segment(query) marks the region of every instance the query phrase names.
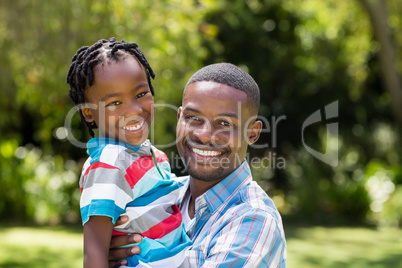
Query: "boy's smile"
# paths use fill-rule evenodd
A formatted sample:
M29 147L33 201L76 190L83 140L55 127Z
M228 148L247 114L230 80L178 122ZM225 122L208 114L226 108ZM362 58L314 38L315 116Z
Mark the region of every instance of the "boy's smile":
M135 58L129 56L119 61L110 61L104 64L96 66L94 70L94 85L85 90L86 103L82 111L86 121L89 122L95 121L100 130L100 135L117 139L121 141L135 145L140 145L147 139L150 126L153 120L154 110L154 101L148 83L145 71Z
M136 123L131 123L126 125L122 127L124 130L131 131L135 131L141 129L144 125L144 119L143 121Z

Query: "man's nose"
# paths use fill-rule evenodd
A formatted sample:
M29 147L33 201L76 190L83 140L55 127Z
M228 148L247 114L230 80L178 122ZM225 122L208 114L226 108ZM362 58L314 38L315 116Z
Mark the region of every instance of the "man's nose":
M211 124L207 121L202 124L197 126L196 126L192 133L195 137L199 139L202 143L206 144L216 139L216 138L214 135L213 130Z

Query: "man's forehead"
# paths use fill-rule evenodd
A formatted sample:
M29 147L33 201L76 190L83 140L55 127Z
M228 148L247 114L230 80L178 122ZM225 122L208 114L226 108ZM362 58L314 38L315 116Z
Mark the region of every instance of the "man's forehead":
M229 117L235 119L239 119L245 116L249 116L249 113L247 105L246 96L239 95L233 94L231 90L224 89L220 92L215 92L220 89L208 88L210 89L202 88L192 88L190 87L186 93L185 97L183 99L183 103L182 108L184 113L194 113L208 117Z
M213 81L199 81L191 83L187 86L183 96L183 103L186 101L197 102L197 100L201 100L206 98L210 98L212 100L224 100L228 102L236 102L234 103L243 102L247 102L247 95L245 92L225 84L218 83Z

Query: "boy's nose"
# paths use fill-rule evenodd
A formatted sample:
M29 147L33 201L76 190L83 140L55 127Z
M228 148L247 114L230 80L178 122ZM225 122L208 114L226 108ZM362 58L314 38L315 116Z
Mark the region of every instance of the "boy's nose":
M137 116L141 114L143 110L141 106L137 103L133 102L135 103L130 103L127 108L125 112L126 117L135 116Z

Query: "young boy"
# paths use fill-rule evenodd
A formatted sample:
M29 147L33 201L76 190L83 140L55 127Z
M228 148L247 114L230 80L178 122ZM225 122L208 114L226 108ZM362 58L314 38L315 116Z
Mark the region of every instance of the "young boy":
M144 55L137 44L112 39L100 40L90 47L81 47L73 58L67 78L70 89L69 95L79 108L82 121L86 124L92 137L94 137L94 129L99 127L99 137L90 139L87 145L89 157L84 165L80 181L80 186L82 193L80 204L84 231L84 267L108 267L108 252L113 226L120 214L125 213L129 216L130 222L114 230L114 235L125 235L129 233L140 233L145 237L140 244L141 254L128 259L128 267L179 267L184 259L185 250L191 243L185 232L180 212L176 204L178 189L176 182L170 179L170 168L166 155L152 146L147 138L154 113L153 89L150 78L155 76Z

